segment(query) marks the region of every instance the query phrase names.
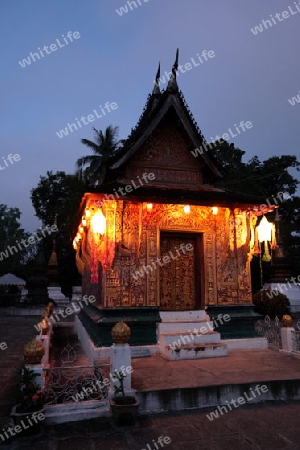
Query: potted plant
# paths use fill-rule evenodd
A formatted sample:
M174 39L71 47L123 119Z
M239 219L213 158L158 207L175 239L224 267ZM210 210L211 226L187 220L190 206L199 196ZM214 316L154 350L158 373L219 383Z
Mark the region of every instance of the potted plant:
M20 371L19 390L16 396L16 404L12 410L11 416L14 422L16 432L21 434L21 436L32 436L41 433L44 423L45 416L44 412L45 396L36 382L36 378L40 375L31 369L25 366Z
M115 396L110 399L110 403L115 421L116 425L134 425L136 417L139 403L135 396L129 395L125 395L124 389L124 385L123 381L126 376L123 372L114 371L115 378L119 381L119 385L114 385Z

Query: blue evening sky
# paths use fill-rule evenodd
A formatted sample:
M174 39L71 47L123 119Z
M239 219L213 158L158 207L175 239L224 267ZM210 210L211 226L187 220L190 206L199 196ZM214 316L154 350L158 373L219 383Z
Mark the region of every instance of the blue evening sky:
M35 216L30 199L30 190L37 185L40 175L45 175L48 170L74 172L76 159L88 153L88 149L79 142L81 138L93 139L92 126L102 130L110 124L119 127L119 139L126 138L142 112L147 96L152 90L158 61L161 61L162 73L170 71L174 60L176 48L180 49L179 63L185 65L204 51L214 51L215 57L178 76L178 83L202 132L208 141L244 121L252 121L253 127L229 141L246 151L246 161L256 154L262 160L274 155L299 154L300 101L293 106L287 100L299 95L300 85L299 49L300 45L300 13L292 0L253 1L243 0L136 0L137 8L130 9L125 0L0 0L0 42L1 51L0 84L1 88L0 155L0 202L20 209L22 213L22 225L31 232L41 225ZM78 118L92 114L95 108L100 115L100 107L107 102L117 102L118 108L60 139L56 133ZM19 62L47 45L49 54L22 68ZM250 31L263 20L269 19L273 15L273 26L254 34ZM62 36L70 32L79 32L80 37L67 45ZM6 158L10 154L19 154L21 159L11 164ZM119 15L115 10L127 4L129 12ZM49 51L50 44L56 44L56 51ZM280 14L287 10L286 19ZM274 19L277 12L280 19Z

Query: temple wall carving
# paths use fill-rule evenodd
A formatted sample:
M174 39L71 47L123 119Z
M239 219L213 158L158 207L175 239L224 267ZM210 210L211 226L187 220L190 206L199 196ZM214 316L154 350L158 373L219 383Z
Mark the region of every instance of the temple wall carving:
M203 181L203 178L201 170L198 164L195 164L195 158L190 152L189 144L184 138L182 134L178 131L174 125L170 124L167 129L158 129L145 143L141 152L138 157L134 158L132 162L128 164L126 171L126 178L129 180L134 179L146 172L155 172L155 183L163 182L172 184L177 183L200 185Z
M156 262L160 255L160 233L164 231L191 232L203 235L203 253L200 260L203 265L203 292L206 305L225 304L251 304L250 257L251 236L250 232L249 219L238 210L231 211L226 208L219 208L218 215L213 215L210 207L198 206L192 206L189 214L183 213L183 205L163 204L154 204L152 210L148 211L145 204L126 201L108 201L105 212L107 221L104 241L96 249L98 263L100 267L98 284L101 288L101 304L108 307L123 306L159 306L159 266ZM85 247L90 256L82 256L81 267L91 263L95 255L95 245L89 233L87 237L88 243Z

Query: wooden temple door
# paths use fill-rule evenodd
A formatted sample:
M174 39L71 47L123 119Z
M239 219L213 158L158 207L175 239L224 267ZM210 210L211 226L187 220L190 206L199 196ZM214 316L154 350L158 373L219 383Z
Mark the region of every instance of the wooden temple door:
M198 284L196 278L197 250L197 236L190 234L176 234L172 232L162 232L160 242L160 257L162 262L160 269L160 306L161 310L178 311L197 309L196 301L198 289ZM169 257L169 262L164 263L163 258L167 256ZM189 250L185 249L188 243L193 247L188 246Z

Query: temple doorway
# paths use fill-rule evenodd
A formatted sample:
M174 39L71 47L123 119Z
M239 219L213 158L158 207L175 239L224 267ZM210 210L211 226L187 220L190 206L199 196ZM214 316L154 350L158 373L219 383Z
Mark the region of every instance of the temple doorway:
M202 235L189 233L161 232L160 239L160 256L162 263L160 270L160 278L159 282L160 288L160 306L161 310L170 311L179 311L192 310L200 308L200 303L201 260L201 247Z

